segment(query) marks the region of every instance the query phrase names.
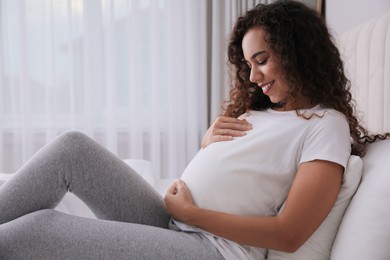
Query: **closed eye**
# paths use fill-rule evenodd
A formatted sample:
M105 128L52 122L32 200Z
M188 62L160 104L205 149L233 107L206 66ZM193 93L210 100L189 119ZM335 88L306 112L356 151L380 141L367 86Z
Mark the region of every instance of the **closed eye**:
M258 61L257 64L260 65L265 65L267 63L268 59L264 59L266 60Z

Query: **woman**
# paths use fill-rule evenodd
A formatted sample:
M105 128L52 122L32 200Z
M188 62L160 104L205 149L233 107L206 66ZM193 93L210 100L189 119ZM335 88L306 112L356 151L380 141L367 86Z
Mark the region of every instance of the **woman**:
M39 151L10 181L0 188L0 259L244 259L265 259L265 247L290 252L300 247L320 225L332 207L339 191L343 173L350 154L364 155L367 138L366 131L358 123L353 111L348 81L345 77L338 51L330 39L327 29L318 15L301 4L290 1L258 6L238 19L229 43L229 60L233 67L233 85L224 116L218 118L205 135L201 150L183 173L183 177L171 186L163 200L147 183L120 160L81 133L65 133ZM88 219L67 215L53 210L67 191L71 191L85 202L99 219ZM278 209L286 201L283 212L277 216Z

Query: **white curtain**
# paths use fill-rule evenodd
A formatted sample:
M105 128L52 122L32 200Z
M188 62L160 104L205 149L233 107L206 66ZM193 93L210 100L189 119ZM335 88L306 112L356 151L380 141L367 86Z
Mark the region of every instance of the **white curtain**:
M209 122L213 121L221 112L222 101L228 97L228 72L226 68L227 62L227 44L230 32L232 31L236 19L246 11L253 8L260 3L266 4L277 1L275 0L215 0L207 2L208 20L208 34L209 57L208 82L209 86L208 91L208 118Z
M14 172L41 147L59 134L71 130L78 130L90 136L121 158L134 158L151 160L157 178L178 177L199 148L202 135L207 127L207 91L206 0L7 0L0 0L0 172Z
M61 133L72 130L77 130L87 134L121 158L145 159L151 161L156 178L177 178L199 148L202 136L209 125L221 111L222 101L227 98L228 86L226 44L235 21L238 16L259 3L270 3L276 0L61 0L0 0L0 172L13 172L29 159L38 149Z

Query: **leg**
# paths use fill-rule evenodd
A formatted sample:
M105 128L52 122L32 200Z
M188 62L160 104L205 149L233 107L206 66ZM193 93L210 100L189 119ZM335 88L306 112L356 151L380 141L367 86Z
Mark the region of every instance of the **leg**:
M167 227L169 216L166 212L161 196L145 181L121 160L86 136L76 132L71 132L62 135L43 148L29 160L26 165L19 170L14 177L0 188L0 224L41 209L54 208L68 191L72 192L87 204L98 218Z
M197 233L186 233L155 227L137 224L83 218L69 215L53 210L40 210L4 224L0 225L0 259L54 259L115 259L119 260L124 259L149 260L153 259L166 260L181 259L179 260L192 259L196 260L209 259L218 260L223 258L218 251L206 237Z

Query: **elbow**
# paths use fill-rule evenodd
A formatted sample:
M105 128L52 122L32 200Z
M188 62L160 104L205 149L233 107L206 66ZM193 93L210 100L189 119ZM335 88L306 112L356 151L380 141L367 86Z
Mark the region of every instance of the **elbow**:
M291 234L289 235L282 236L281 240L280 238L281 243L280 244L280 248L277 250L283 251L289 253L293 253L297 251L306 241L308 238L301 235L303 234L298 234L294 235Z
M286 223L280 216L276 219L278 220L278 224L275 230L274 236L275 242L275 249L281 251L288 253L293 253L297 251L308 239L312 234L311 232L307 232L307 230L298 227L295 223L288 222Z
M283 246L283 248L279 251L283 251L289 253L295 253L302 245L302 243L298 243L294 241L290 241L292 242L286 242Z

